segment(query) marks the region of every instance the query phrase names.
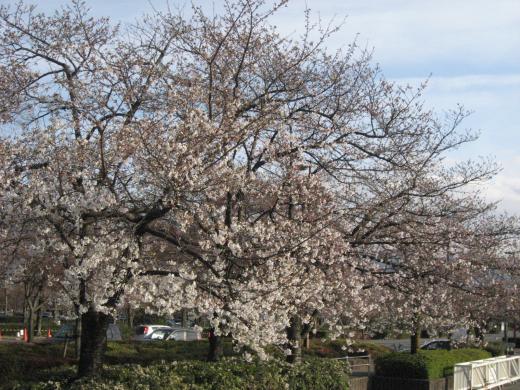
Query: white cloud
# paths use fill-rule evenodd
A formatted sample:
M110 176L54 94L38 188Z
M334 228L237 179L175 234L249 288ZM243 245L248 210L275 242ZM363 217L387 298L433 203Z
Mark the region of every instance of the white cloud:
M520 165L520 154L508 160L503 170L488 184L484 188L484 193L489 200L494 201L500 201L499 208L501 210L520 215L520 171L518 168Z

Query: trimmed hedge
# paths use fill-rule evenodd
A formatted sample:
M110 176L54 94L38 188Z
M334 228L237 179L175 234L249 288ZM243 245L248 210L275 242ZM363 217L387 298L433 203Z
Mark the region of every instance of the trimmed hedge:
M453 374L453 369L455 364L469 361L484 359L492 356L489 352L479 349L469 349L445 350L419 351L419 354L413 355L404 352L392 353L379 357L375 361L375 368L377 376L421 379L435 379L445 377Z
M106 366L100 376L72 382L73 372L65 376L61 373L55 376L49 375L50 381L33 384L20 384L14 389L53 390L69 389L74 390L99 390L103 389L134 390L156 389L167 390L301 390L309 389L320 390L339 390L348 389L348 367L345 362L329 359L315 359L293 366L281 361L255 361L250 363L234 358L230 358L217 363L212 363L197 361L188 361L150 365L146 367L135 365L128 365Z
M375 371L377 376L419 379L423 379L428 378L428 372L425 359L422 355L418 354L413 355L405 352L395 352L376 358L375 361Z
M428 379L441 378L446 376L453 375L454 365L459 363L489 358L492 356L489 352L479 349L464 348L450 351L442 350L422 351L420 352L426 361L426 365L428 370Z

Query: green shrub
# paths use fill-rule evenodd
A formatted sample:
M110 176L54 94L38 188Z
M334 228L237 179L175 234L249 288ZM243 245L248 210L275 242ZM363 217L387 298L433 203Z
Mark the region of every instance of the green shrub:
M317 390L338 390L348 389L348 368L345 363L335 360L323 359L307 361L301 364L292 366L284 362L274 360L266 362L256 361L249 363L235 358L231 358L217 363L212 363L197 361L188 361L171 363L157 364L144 367L137 365L123 365L106 367L100 376L73 382L64 378L28 385L19 385L14 389L51 390L69 389L74 390L95 390L99 389L136 390L154 389L169 390L302 390L310 389Z
M444 350L421 351L415 355L411 355L408 353L393 353L379 357L375 360L376 374L382 376L421 379L434 379L454 374L453 373L454 364L470 361L483 359L491 357L490 353L484 350L468 348L448 351Z

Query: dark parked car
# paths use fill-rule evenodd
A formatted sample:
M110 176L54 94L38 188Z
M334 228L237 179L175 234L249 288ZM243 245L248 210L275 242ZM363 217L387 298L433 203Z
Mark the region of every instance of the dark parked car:
M439 339L435 340L432 340L425 343L420 347L420 349L425 350L448 350L452 349L450 340L446 339Z

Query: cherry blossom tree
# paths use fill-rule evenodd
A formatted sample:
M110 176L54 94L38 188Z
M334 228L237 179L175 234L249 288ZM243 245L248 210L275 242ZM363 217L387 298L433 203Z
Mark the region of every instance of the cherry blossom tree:
M456 129L466 112L460 108L443 120L423 108L419 91L391 84L370 63L370 56L353 44L333 54L324 45L336 28L313 27L307 14L307 28L299 41L281 37L267 20L286 0L269 6L260 0L226 1L222 15L208 16L196 7L189 19L171 12L154 14L129 27L113 26L108 19L91 19L83 2L77 1L49 16L23 4L0 8L1 120L9 134L0 144L1 203L6 215L38 221L38 234L45 237L37 251L56 250L56 271L48 276L70 293L81 320L80 376L94 374L100 367L106 330L112 314L125 295L139 297L141 305L163 313L192 307L208 314L213 328L210 359L218 359L219 336L231 333L238 343L250 345L260 353L268 343L288 343L288 352L297 362L299 353L299 324L308 322L318 310L331 325L346 317L360 325L375 306L365 302L370 286L381 286L380 251L396 252L408 232L438 216L432 201L492 175L494 166L470 162L446 168L442 163L444 154L475 138ZM415 268L414 254L401 260Z
M510 261L505 253L513 247L518 240L518 221L515 217L495 216L493 206L469 201L459 198L449 202L452 206L442 208L451 211L443 216L438 214L440 219L427 221L422 227L417 226L411 231L401 232L401 240L377 260L386 264L387 272L384 276L384 285L391 289L393 298L384 307L387 314L381 316L392 320L400 329L412 334L412 354L418 349L420 333L422 329L445 331L459 327L481 327L483 322L495 309L497 299L508 300L516 288L512 282L513 268ZM387 320L385 325L390 326Z

